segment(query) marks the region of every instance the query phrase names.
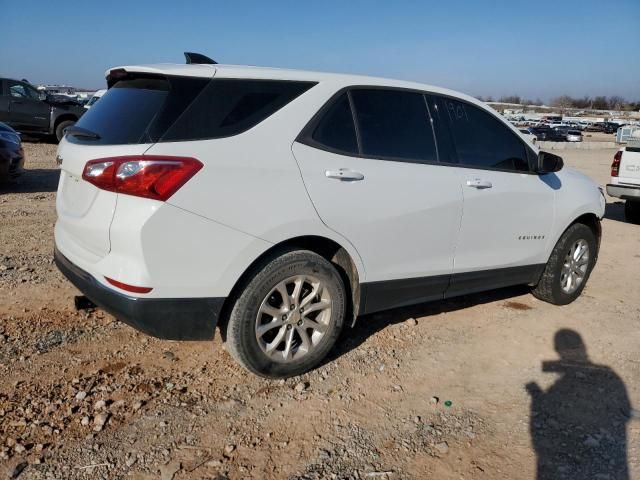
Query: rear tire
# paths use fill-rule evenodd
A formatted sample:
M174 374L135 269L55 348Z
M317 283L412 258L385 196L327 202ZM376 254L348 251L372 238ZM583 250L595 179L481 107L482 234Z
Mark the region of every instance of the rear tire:
M318 365L334 346L344 325L346 308L346 289L338 272L331 263L316 253L305 250L294 250L266 260L256 269L257 273L247 283L234 301L226 328L226 348L238 363L248 370L260 376L272 378L284 378L301 374Z
M640 201L635 201L627 200L625 203L625 219L630 223L636 224L640 224Z
M554 248L538 283L532 290L534 296L544 301L557 305L565 305L571 303L580 295L586 284L597 259L598 249L598 241L593 231L585 224L577 223L570 226L562 235Z
M69 127L75 124L76 122L72 120L64 120L59 123L56 127L55 131L55 135L58 142L60 142L64 136L64 130Z

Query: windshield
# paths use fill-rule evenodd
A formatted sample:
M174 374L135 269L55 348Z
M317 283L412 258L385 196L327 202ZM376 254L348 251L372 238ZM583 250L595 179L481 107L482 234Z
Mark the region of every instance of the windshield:
M97 102L97 100L101 98L102 97L94 96L96 95L92 96L86 104L88 106L90 106Z

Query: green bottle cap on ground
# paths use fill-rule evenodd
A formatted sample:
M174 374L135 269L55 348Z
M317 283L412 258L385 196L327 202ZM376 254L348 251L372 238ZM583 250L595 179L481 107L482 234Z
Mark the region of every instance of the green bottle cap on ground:
M445 406L447 407L451 407L452 405L452 401L448 400L447 399L444 403Z

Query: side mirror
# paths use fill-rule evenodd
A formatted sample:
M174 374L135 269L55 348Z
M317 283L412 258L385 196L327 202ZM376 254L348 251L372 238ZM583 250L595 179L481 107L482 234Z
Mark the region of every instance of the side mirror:
M559 156L546 152L540 151L538 155L537 169L537 173L542 174L556 172L561 170L564 166L563 159Z
M48 96L46 92L42 91L38 91L38 96L41 101L46 101Z

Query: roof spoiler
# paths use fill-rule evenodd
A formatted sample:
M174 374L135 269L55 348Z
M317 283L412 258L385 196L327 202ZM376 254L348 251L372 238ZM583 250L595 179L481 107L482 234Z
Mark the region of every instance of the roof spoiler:
M183 52L186 60L186 64L217 64L218 62L204 55L198 53L190 52Z

